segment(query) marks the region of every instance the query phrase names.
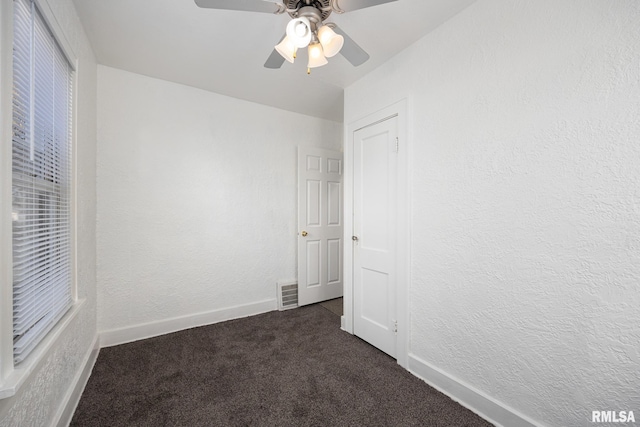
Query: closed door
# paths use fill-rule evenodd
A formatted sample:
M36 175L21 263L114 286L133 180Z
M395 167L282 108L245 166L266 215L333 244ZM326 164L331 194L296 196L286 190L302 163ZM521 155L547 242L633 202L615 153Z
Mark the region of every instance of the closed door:
M358 130L353 133L354 172L353 187L353 275L354 292L353 296L354 334L358 336L390 355L396 358L396 333L397 329L396 316L396 243L397 145L397 117L393 117Z
M342 153L334 151L299 146L298 151L298 304L305 305L343 296L343 258L342 254L343 236L342 176L343 172Z

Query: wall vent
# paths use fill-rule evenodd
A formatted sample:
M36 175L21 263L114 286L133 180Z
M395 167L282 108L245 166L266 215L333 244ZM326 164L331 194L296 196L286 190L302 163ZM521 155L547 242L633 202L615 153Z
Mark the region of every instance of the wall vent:
M296 282L292 282L280 283L280 281L277 285L278 301L278 309L281 311L289 309L298 307L298 286Z

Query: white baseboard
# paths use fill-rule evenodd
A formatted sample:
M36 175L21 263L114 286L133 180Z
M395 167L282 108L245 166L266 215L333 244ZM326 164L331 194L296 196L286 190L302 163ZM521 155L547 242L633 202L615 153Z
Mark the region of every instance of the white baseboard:
M99 332L101 348L118 345L162 335L186 329L254 315L277 310L277 299L270 299L252 303L201 313L168 319L122 328L103 331Z
M531 419L480 391L448 374L416 356L409 353L409 363L408 370L413 374L452 399L497 426L520 427L543 427L544 425Z
M93 341L90 349L84 358L82 368L78 371L74 377L71 385L68 389L58 410L53 419L52 426L63 427L67 427L70 423L92 371L94 365L98 356L99 350L97 334Z

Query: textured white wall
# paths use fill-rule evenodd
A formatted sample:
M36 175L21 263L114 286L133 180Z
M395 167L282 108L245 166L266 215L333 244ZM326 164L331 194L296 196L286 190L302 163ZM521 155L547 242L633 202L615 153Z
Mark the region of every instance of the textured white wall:
M0 400L0 426L49 426L63 405L63 400L72 385L73 378L83 367L84 360L91 348L97 330L96 319L96 136L96 61L71 0L46 0L78 59L76 95L77 117L76 125L77 193L77 267L78 297L87 299L81 310L15 397Z
M539 422L557 426L590 425L591 410L637 410L640 399L640 92L640 2L633 0L481 0L346 90L345 124L404 98L409 98L412 159L412 281L410 287L411 353Z
M98 67L98 235L99 331L113 330L275 298L275 284L279 280L296 278L296 156L298 145L309 145L338 150L342 148L342 124L309 117L103 66Z

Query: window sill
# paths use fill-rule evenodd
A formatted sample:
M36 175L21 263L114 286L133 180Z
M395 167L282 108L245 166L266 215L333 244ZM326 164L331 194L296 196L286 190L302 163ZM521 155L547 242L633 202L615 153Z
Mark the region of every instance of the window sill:
M45 339L33 350L32 354L9 374L0 384L0 399L5 399L14 396L20 388L27 380L32 372L37 368L47 355L58 339L77 315L85 302L85 299L76 301L53 329L49 333Z

